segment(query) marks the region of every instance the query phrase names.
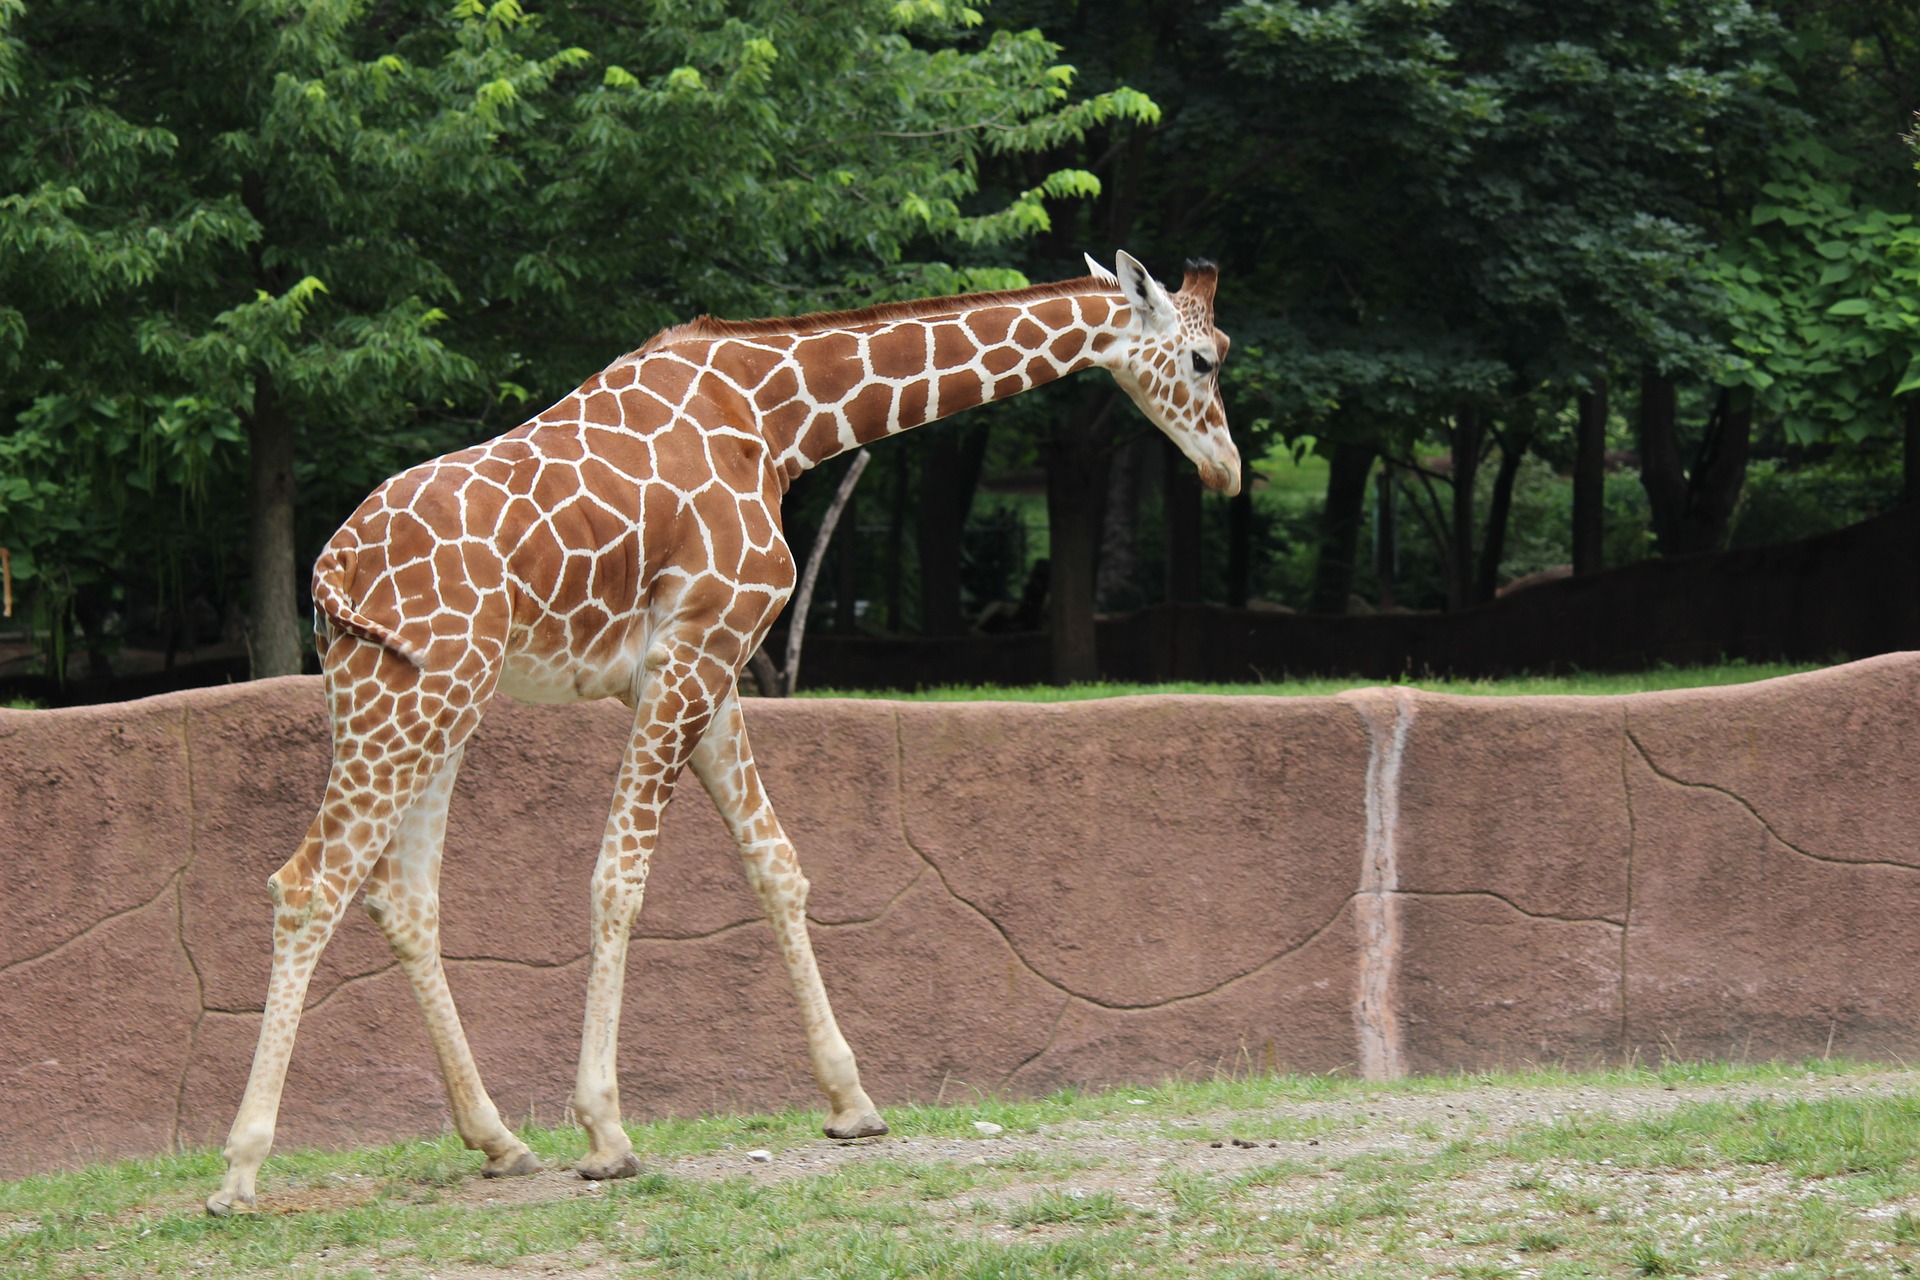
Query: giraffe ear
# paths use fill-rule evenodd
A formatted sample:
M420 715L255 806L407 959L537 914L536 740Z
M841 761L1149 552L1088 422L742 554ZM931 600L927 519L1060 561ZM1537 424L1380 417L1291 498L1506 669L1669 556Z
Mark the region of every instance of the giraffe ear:
M1107 268L1094 259L1091 254L1083 253L1083 257L1088 267L1090 276L1094 279L1104 284L1118 286L1118 282L1112 271Z
M1124 250L1117 253L1116 272L1120 286L1132 309L1136 326L1147 333L1158 333L1176 322L1175 311L1171 300L1163 286L1151 276L1143 265Z

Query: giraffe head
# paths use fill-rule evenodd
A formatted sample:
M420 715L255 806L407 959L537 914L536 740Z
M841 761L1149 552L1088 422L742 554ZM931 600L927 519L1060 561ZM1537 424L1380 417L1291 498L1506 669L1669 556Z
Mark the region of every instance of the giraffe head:
M1230 346L1228 337L1214 326L1213 309L1217 270L1211 262L1190 263L1179 291L1171 294L1133 257L1122 250L1113 273L1087 257L1095 277L1117 284L1130 309L1120 338L1098 358L1144 414L1197 466L1203 485L1230 495L1240 492L1240 456L1229 435L1217 374Z

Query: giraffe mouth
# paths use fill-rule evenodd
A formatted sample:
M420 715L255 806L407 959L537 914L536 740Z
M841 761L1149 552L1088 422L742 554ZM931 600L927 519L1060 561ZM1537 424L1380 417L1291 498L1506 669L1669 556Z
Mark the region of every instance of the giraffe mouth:
M1212 463L1200 465L1199 471L1201 482L1208 489L1221 492L1230 497L1237 496L1241 486L1238 466L1229 467Z

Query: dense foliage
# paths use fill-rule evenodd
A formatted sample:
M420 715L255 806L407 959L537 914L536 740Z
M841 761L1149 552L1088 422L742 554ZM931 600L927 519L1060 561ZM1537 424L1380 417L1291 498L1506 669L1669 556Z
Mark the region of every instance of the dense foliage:
M1352 592L1413 607L1464 606L1530 569L1761 540L1865 516L1920 489L1920 228L1908 133L1920 100L1920 4L1912 0L1001 0L978 11L946 0L636 0L622 4L334 0L0 0L0 530L27 614L56 650L78 633L102 664L119 641L169 649L244 632L260 671L291 669L306 562L364 491L402 465L507 428L664 324L698 313L765 315L1078 274L1080 250L1130 249L1168 276L1190 255L1221 262L1221 322L1237 339L1224 384L1247 457L1275 483L1232 506L1207 502L1109 390L1073 382L880 447L814 618L820 626L961 631L992 606L1005 625L1068 624L1092 610L1203 596L1344 609ZM832 476L794 491L789 532L803 552ZM1289 455L1319 466L1325 492L1294 500Z

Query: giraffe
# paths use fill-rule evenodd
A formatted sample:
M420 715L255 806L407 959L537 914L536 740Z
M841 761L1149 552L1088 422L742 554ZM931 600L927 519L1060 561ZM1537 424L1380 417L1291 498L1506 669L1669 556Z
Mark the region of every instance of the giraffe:
M813 1074L830 1107L824 1131L837 1139L886 1133L822 987L805 923L807 879L764 791L749 746L734 680L794 588L794 562L782 535L780 500L796 476L846 450L1099 364L1195 464L1208 487L1237 493L1241 475L1216 384L1229 339L1212 324L1216 269L1192 263L1173 294L1123 251L1114 270L1053 284L784 319L726 323L706 317L662 332L517 429L389 478L350 517L317 558L312 587L334 756L321 808L292 857L268 879L273 909L273 964L252 1068L225 1148L226 1178L206 1206L214 1215L253 1210L304 999L318 957L357 890L411 983L442 1070L455 1128L489 1177L536 1173L541 1162L502 1122L481 1081L448 988L438 941L438 882L449 800L465 745L496 692L534 703L620 697L635 714L590 886L591 932L585 1016L572 1104L590 1148L575 1169L589 1180L631 1176L640 1168L621 1120L615 1061L625 960L662 814L682 770L690 767L719 809L778 942L801 1011Z

